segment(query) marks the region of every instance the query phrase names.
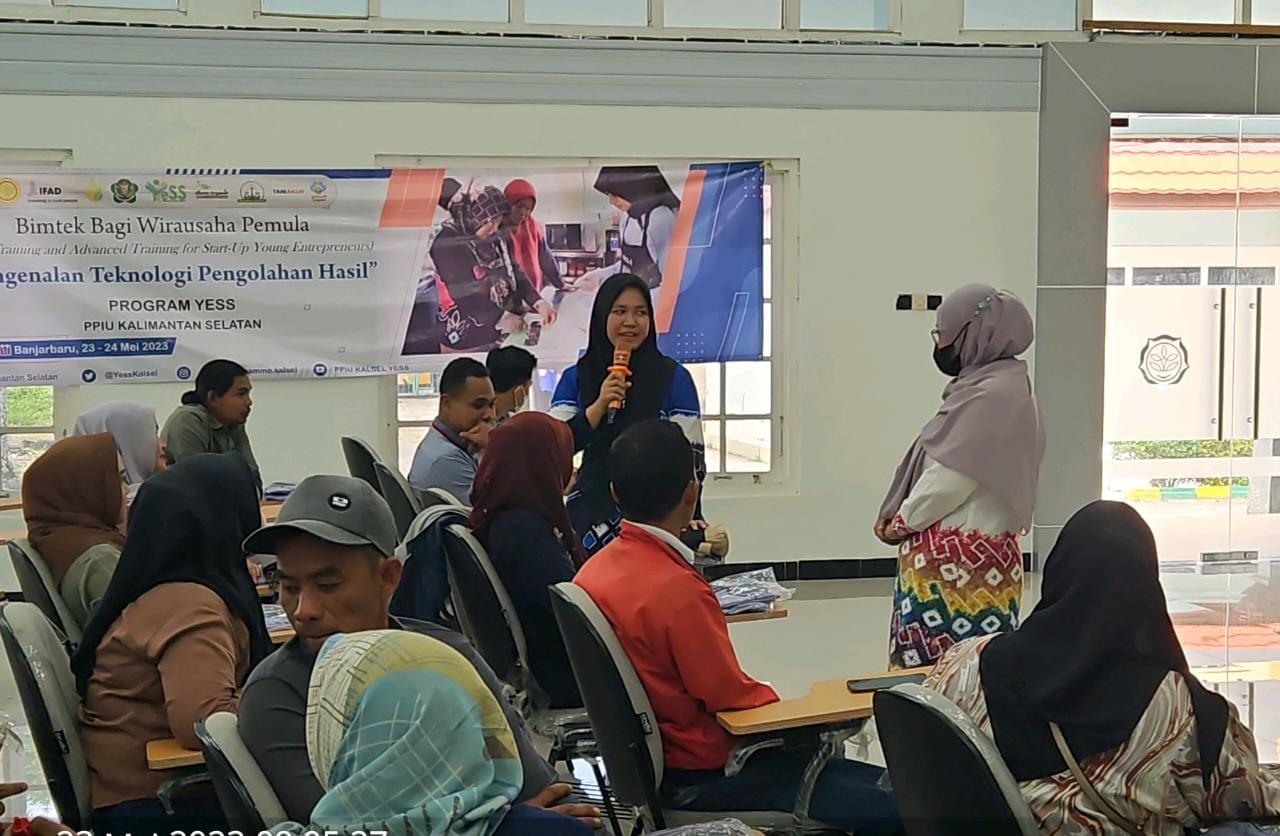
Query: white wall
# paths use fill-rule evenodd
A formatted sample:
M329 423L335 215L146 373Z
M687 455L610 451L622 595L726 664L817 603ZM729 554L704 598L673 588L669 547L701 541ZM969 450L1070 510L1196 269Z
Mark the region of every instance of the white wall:
M1031 113L907 112L445 105L3 96L4 147L73 147L76 167L226 166L363 166L380 153L444 156L591 158L769 158L799 160L798 200L786 208L798 233L799 262L774 286L799 288L800 299L786 315L791 397L786 413L792 476L788 484L730 488L745 495L719 499L714 485L708 513L731 526L736 560L820 558L887 554L870 534L872 520L901 452L936 405L943 381L931 365L930 316L892 312L897 292L944 291L975 279L1010 288L1033 304L1035 283L1037 115ZM341 470L336 435L348 431L375 439L387 456L395 453L389 388L379 381L261 382L254 393L258 411L250 427L266 479L295 478L317 470ZM180 386L134 384L95 387L76 396L81 405L121 397L173 405Z

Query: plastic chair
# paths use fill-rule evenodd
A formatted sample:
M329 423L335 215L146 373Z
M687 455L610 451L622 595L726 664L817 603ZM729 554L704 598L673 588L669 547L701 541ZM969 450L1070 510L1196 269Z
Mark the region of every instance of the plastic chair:
M386 500L391 509L396 523L398 540L403 541L415 519L423 509L416 493L401 474L381 461L374 463L373 468L380 486L379 492Z
M37 606L51 624L70 640L73 645L78 645L82 637L82 627L73 615L62 598L58 587L47 565L27 539L9 541L8 547L19 586L25 600Z
M64 637L33 603L11 602L0 608L0 635L27 719L38 758L61 822L76 830L88 828L91 816L89 771L78 733L79 700Z
M539 707L540 696L527 663L527 645L514 606L484 548L466 527L457 522L445 527L445 551L452 602L464 632L499 678L520 692L529 694L535 708Z
M1035 819L992 739L985 734L966 713L940 694L919 685L902 685L874 694L874 705L877 727L899 810L910 836L1037 836L1040 832Z
M374 468L374 464L382 460L375 450L368 442L356 437L341 437L341 446L350 476L365 481L380 495L382 491Z
M428 489L420 494L424 508L439 505L447 505L460 508L468 507L463 502L444 489L436 487Z
M608 620L582 588L564 582L552 588L552 606L566 643L570 661L589 715L598 750L605 763L612 790L620 801L639 810L644 827L653 830L736 818L751 827L784 832L794 824L791 812L701 812L676 810L662 806L658 791L664 775L663 749L657 720L640 680ZM829 828L820 826L813 832L826 832Z
M245 832L262 832L289 819L277 795L238 733L238 720L236 715L229 712L218 712L196 723L195 732L203 750L206 765L222 810L231 826Z

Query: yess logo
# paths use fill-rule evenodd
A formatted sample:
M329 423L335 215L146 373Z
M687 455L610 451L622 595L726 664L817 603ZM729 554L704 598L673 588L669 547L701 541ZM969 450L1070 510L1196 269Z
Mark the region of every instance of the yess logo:
M185 185L170 185L158 179L154 179L146 184L146 189L152 196L154 202L185 202L188 198Z

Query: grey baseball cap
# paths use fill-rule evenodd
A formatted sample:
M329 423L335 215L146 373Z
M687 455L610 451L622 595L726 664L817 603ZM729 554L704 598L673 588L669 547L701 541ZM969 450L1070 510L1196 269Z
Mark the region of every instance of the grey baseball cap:
M296 487L284 504L276 522L261 528L246 539L244 547L248 554L275 554L280 539L292 533L303 532L335 545L356 547L371 546L385 556L392 556L398 543L397 530L392 512L385 500L364 481L346 476L318 475L306 478Z

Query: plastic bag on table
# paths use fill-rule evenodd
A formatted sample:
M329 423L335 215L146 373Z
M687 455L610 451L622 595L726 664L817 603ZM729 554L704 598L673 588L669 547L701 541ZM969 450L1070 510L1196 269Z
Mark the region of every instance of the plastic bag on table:
M724 820L717 822L711 822L686 826L660 831L652 836L759 836L759 832L747 826L736 820Z
M729 576L714 581L711 585L724 612L729 615L765 611L776 602L789 600L795 592L779 584L772 568L758 570Z

